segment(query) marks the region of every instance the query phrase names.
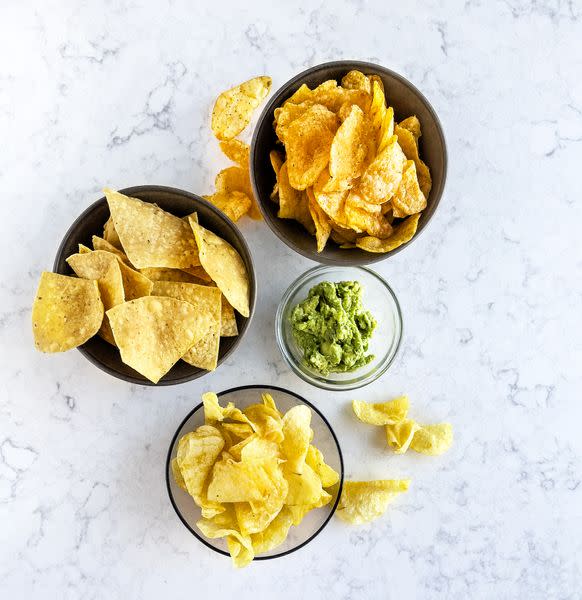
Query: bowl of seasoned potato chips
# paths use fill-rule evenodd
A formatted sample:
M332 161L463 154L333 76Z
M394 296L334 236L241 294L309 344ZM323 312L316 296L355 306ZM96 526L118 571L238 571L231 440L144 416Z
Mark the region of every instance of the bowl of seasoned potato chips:
M359 265L373 263L396 253L413 241L427 225L437 207L444 190L447 166L447 152L443 131L435 111L420 91L400 75L381 66L361 61L337 61L316 66L298 75L281 87L272 97L263 111L256 126L251 147L250 168L254 193L267 224L282 241L301 254L321 263Z
M54 263L54 272L42 273L32 312L33 331L37 350L44 352L61 352L77 347L84 356L107 373L129 382L147 385L172 385L195 379L214 369L234 351L248 327L255 303L255 279L251 255L243 236L233 223L211 204L191 193L163 186L139 186L120 191L105 190L106 196L92 204L72 225L62 241Z
M299 549L311 541L323 530L337 508L343 485L343 458L337 438L326 418L311 403L292 392L278 387L253 385L231 389L217 395L210 392L202 395L203 402L191 411L181 423L171 441L166 464L166 480L170 500L180 520L195 537L212 550L231 558L235 567L243 567L254 561L280 557Z

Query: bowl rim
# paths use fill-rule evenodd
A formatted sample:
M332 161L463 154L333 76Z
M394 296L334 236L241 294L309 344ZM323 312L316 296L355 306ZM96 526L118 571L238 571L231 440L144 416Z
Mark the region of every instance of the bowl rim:
M401 306L397 296L393 289L383 277L371 268L361 265L318 265L299 275L286 289L279 302L275 317L275 335L278 347L285 362L295 374L304 381L317 388L334 391L348 391L362 388L376 381L385 374L397 357L404 337L404 321ZM335 383L325 380L312 377L301 369L292 358L291 352L288 351L283 341L282 330L283 312L293 292L301 284L311 276L320 271L326 271L330 269L352 269L364 271L382 284L394 302L397 320L399 324L399 335L392 356L376 371L370 376L361 380L353 380L349 383L339 382Z
M339 486L336 498L328 515L316 531L302 543L288 550L269 556L260 555L254 557L253 561L258 560L270 560L288 555L302 548L317 537L325 528L336 511L342 492L344 480L344 461L340 443L330 423L323 413L313 404L300 395L283 387L271 385L249 384L251 385L236 386L217 393L218 398L231 393L251 389L265 389L288 394L294 397L319 415L326 425L331 434L337 449L340 463ZM221 555L231 557L228 552L215 547L209 542L188 523L177 506L172 493L170 482L171 460L172 452L180 431L193 414L203 408L202 401L190 411L180 423L172 437L165 462L165 476L168 495L173 508L183 525L201 542L206 546Z
M321 264L341 266L361 266L373 264L384 260L397 254L415 241L429 225L432 220L445 193L448 169L448 155L446 139L442 124L435 110L424 94L411 82L403 76L388 68L373 62L357 60L339 60L321 63L308 68L291 78L277 89L261 112L253 132L250 150L250 174L252 189L264 219L271 231L284 243L290 248L304 257ZM289 88L311 75L330 67L335 68L345 68L347 72L354 69L380 72L396 79L415 94L428 110L434 122L442 143L442 155L443 165L442 180L440 192L432 201L432 212L429 217L420 224L415 234L409 241L386 253L376 253L366 252L361 259L351 259L347 261L317 253L316 249L310 250L297 246L283 234L268 210L263 206L267 202L261 197L256 183L255 160L257 153L258 132L275 108L280 106L282 97L288 92Z
M118 189L120 193L130 196L142 192L163 192L175 194L191 200L194 204L201 203L223 221L237 239L247 255L250 268L249 273L249 286L250 292L249 317L244 317L244 330L240 332L227 350L218 360L217 368L237 349L250 326L255 312L257 297L257 282L253 258L250 248L242 233L232 221L216 207L195 193L169 186L155 185L141 185ZM165 375L156 385L141 375L136 376L122 374L106 365L91 354L83 344L76 348L89 362L105 373L120 380L133 384L151 387L163 387L181 384L198 379L212 372L201 369L191 374L172 380L164 380ZM107 203L106 197L102 196L87 207L71 224L64 235L58 247L53 264L53 272L59 273L58 265L64 258L64 250L67 242L81 223L94 211L100 206Z

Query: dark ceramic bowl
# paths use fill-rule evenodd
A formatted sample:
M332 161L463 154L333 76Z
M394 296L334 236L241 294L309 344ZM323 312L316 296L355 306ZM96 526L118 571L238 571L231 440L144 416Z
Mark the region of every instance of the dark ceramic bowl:
M256 296L256 283L251 253L241 233L235 225L216 208L195 194L174 188L161 186L137 186L119 190L125 194L148 202L155 203L162 209L179 217L197 211L200 224L223 238L235 248L241 256L249 275L250 289L250 315L247 319L235 311L239 333L238 337L221 337L218 366L236 349L247 330L254 311ZM78 252L78 243L92 247L92 235L102 235L104 225L110 215L106 199L102 197L86 209L71 226L65 235L57 253L53 268L55 272L66 275L74 274L66 261L67 257ZM77 349L93 364L113 376L132 383L147 385L155 385L122 361L118 349L106 342L100 336L95 336ZM171 385L183 383L203 376L209 372L188 364L183 361L178 361L167 374L162 377L157 385Z
M266 222L276 235L285 243L300 254L317 262L334 265L363 265L380 261L395 254L414 242L425 228L435 212L444 190L447 170L447 153L444 135L439 119L428 101L418 89L400 75L384 67L371 63L359 61L339 61L321 64L304 71L283 85L273 96L264 109L257 124L252 141L250 167L253 189ZM289 219L277 218L278 205L269 199L275 183L275 176L269 160L269 152L277 147L277 138L273 126L275 109L281 106L303 83L313 88L329 79L335 79L339 82L346 73L355 68L368 75L374 74L380 76L384 84L387 101L394 109L396 122L415 114L421 122L420 154L424 162L429 166L432 177L432 186L427 205L420 218L416 235L407 243L390 252L382 254L369 253L360 249L342 249L330 240L322 252L317 254L315 237L309 234L299 223Z

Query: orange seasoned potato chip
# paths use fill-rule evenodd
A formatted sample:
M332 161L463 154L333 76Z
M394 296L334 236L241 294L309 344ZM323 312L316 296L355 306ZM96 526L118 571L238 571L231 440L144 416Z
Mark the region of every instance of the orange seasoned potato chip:
M332 178L341 181L350 181L356 179L362 174L368 150L366 138L368 134L363 111L356 105L352 105L349 113L338 129L333 139L330 151L329 173Z
M432 181L428 167L419 157L418 139L409 129L405 128L400 125L395 125L395 133L398 139L398 143L402 149L407 159L413 160L416 167L416 171L420 188L425 197L428 198L432 185Z
M367 251L377 253L384 253L395 249L412 239L416 231L420 213L415 214L417 215L412 215L395 227L389 237L382 239L373 236L369 236L358 239L356 242L357 247L361 248Z
M241 217L247 213L251 207L252 203L250 198L245 193L238 191L218 191L210 196L204 196L204 198L215 206L220 210L234 222L238 221Z
M220 141L220 147L223 153L228 158L233 162L244 168L248 168L250 148L248 144L237 139L231 139L227 140Z
M271 77L262 76L251 79L220 94L216 101L213 109L211 127L216 137L221 140L229 140L235 137L247 127L254 111L261 103L269 93L271 86Z
M312 188L307 189L308 203L308 207L316 229L317 251L319 252L323 251L331 232L331 223L327 214L325 213L317 202L313 194Z
M349 72L342 78L341 83L342 87L349 89L354 89L361 90L371 95L372 91L372 83L370 79L365 75L361 72L357 70L353 70Z
M390 199L397 189L400 183L406 158L400 147L396 136L392 136L385 148L375 158L362 175L358 189L367 201L380 204Z

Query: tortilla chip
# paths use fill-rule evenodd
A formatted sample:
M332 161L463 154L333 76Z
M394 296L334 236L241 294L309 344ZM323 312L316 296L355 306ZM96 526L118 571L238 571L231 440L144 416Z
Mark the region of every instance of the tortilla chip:
M115 228L111 215L106 222L104 226L103 233L103 238L109 243L120 250L123 250L120 239Z
M232 306L225 297L221 293L221 322L220 337L233 337L238 335L238 328L234 310Z
M104 312L97 281L81 279L43 271L32 310L33 331L36 348L42 352L62 352L76 347L84 343L96 334L102 324Z

